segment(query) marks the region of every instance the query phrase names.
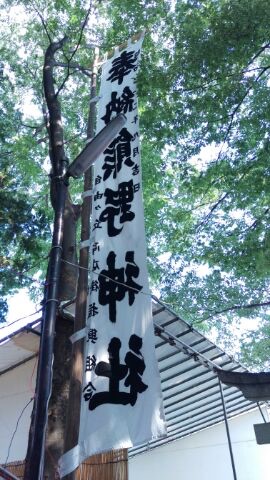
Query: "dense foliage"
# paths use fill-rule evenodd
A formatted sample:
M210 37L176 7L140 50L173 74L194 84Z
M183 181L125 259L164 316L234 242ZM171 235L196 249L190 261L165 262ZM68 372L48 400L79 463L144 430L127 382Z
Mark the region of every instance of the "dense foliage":
M3 62L0 84L1 97L0 106L0 156L1 160L0 181L0 203L1 207L0 220L0 236L1 252L0 256L1 284L2 297L0 305L0 321L5 319L7 309L5 294L10 293L21 287L30 285L32 281L28 277L27 272L32 265L36 264L40 267L42 263L41 257L46 255L41 253L45 249L49 231L48 226L48 216L46 212L44 195L40 192L36 182L40 174L40 166L31 154L31 150L36 144L36 140L24 135L23 118L16 104L16 97L14 86L5 70Z
M67 153L72 160L85 139L89 96L89 74L93 53L89 43L98 42L103 53L142 29L146 30L139 82L140 118L146 223L149 251L149 267L152 285L159 288L162 298L169 302L185 319L201 329L216 329L221 340L232 343L243 318L247 324L257 318L257 329L240 337L243 359L251 365L263 366L269 357L269 253L270 247L269 224L269 133L270 107L269 84L270 64L269 9L267 0L204 0L149 1L109 0L90 4L80 0L56 1L37 0L36 2L5 1L6 16L1 26L1 54L3 69L1 80L1 108L4 113L0 123L1 157L1 181L4 186L1 217L4 227L1 242L1 271L5 272L2 282L4 295L21 285L24 277L8 273L32 267L31 274L37 272L36 261L48 253L43 243L48 236L49 210L46 203L49 191L45 168L49 164L45 106L42 89L42 67L45 51L49 43L67 36L69 40L57 54L55 80L61 103ZM24 107L26 96L31 97L39 112L33 118ZM10 27L8 33L5 28L7 21Z

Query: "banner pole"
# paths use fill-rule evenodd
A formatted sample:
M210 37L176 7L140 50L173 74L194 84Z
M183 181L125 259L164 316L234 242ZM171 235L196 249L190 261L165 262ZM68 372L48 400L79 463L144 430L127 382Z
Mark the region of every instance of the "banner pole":
M80 413L84 350L84 338L82 338L72 344L72 368L70 382L69 397L67 415L67 424L65 434L65 439L64 452L68 451L77 445L79 437ZM87 302L88 284L89 250L89 245L80 249L79 260L79 270L75 310L74 333L85 327ZM81 218L81 242L88 241L90 236L90 218L92 202L91 196L84 196L83 200ZM90 102L87 130L87 138L89 139L94 137L96 110L96 102ZM96 97L97 69L96 65L99 53L99 49L95 48L95 57L92 71L90 101ZM86 171L84 178L84 192L92 189L92 167ZM76 470L65 476L65 480L75 480L76 476Z

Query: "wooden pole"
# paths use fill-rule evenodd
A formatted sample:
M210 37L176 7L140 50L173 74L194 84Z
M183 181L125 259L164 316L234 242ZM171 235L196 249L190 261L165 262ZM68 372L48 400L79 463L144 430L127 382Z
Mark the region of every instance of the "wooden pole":
M67 424L65 434L65 438L64 451L66 452L76 446L78 442L79 434L82 381L83 372L84 350L84 338L73 343L72 349L72 366L67 414ZM85 246L80 249L79 262L79 271L75 312L74 333L85 327L87 303L88 283L89 253L89 246ZM81 243L90 239L90 217L92 201L91 196L85 196L83 200L81 218ZM87 139L93 138L94 134L96 111L95 102L90 102L87 132ZM96 49L91 81L91 89L90 100L96 96L96 83L97 75L96 60L98 57L98 49ZM84 192L92 189L92 167L84 174ZM76 471L64 476L65 480L75 480L76 476Z

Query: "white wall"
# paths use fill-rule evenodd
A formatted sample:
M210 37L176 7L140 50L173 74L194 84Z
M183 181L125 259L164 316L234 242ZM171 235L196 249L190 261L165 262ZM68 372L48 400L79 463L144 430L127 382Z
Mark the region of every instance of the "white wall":
M157 448L151 452L139 455L129 460L129 480L190 480L233 480L225 428L224 423L164 446ZM20 413L33 395L35 380L36 364L34 359L5 374L0 376L0 464L5 463L10 442L15 429ZM230 420L230 428L238 480L270 480L270 445L256 445L253 423L262 423L261 414L257 410ZM23 460L26 453L30 420L33 402L25 410L19 422L11 447L8 461Z
M139 455L129 460L129 480L182 480L186 479L193 480L233 480L233 476L224 423L161 447L157 448L150 452ZM270 445L256 445L253 423L263 423L260 413L256 410L233 419L229 423L237 476L237 480L270 480Z
M0 464L5 463L8 453L9 445L16 427L16 424L23 409L33 396L35 383L36 363L35 358L5 374L0 376ZM9 453L8 462L18 460L22 460L25 458L27 446L31 411L32 413L33 403L32 401L25 410L19 422Z

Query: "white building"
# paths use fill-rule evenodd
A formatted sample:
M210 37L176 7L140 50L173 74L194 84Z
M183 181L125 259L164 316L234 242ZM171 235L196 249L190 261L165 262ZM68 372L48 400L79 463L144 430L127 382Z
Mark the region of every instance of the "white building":
M187 478L191 480L234 480L225 428L224 422L181 439L133 457L129 461L129 480L147 480L151 479L160 480L178 480ZM253 424L262 422L261 413L257 409L232 418L229 422L237 480L268 480L270 469L270 445L257 445L253 428Z
M227 370L244 371L242 366L163 305L153 301L153 311L156 334L156 351L160 372L168 434L166 438L133 448L129 453L129 479L181 480L185 478L205 480L234 480L224 420L224 413L221 399L219 382L214 370L216 366ZM32 411L39 341L37 321L6 337L3 330L0 346L0 464L24 459L26 452L31 411ZM269 421L266 405L262 405L260 411L257 405L245 399L240 391L234 387L223 386L237 480L268 480L270 469L270 445L257 445L253 427L254 423L263 423L262 412L267 422Z

